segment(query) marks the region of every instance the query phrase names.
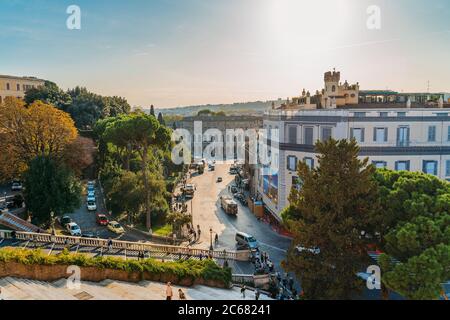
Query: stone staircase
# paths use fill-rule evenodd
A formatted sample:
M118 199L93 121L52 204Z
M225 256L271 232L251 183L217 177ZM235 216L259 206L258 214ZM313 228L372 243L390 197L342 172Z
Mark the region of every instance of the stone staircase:
M34 280L22 279L8 277L0 279L0 284L1 292L0 299L9 300L165 300L165 284L155 282L143 281L137 284L108 280L103 281L99 283L87 282L82 282L79 288L73 289L67 288L67 279L61 279L55 282L51 283ZM178 300L178 289L181 288L186 296L187 300L243 300L241 296L239 288L226 289L222 289L203 286L198 286L187 288L185 287L173 286L174 300ZM254 292L247 290L246 295L246 300L254 300ZM268 300L269 298L261 294L260 300Z

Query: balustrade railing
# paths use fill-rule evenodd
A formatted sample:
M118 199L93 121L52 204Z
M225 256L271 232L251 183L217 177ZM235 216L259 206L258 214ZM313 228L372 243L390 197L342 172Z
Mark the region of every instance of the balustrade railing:
M217 259L244 261L249 261L251 256L250 251L246 250L232 251L213 251L202 249L178 246L157 244L140 242L134 242L118 240L112 240L112 249L118 249L140 251L155 252L169 254L178 254L183 256L204 257L211 257ZM0 230L0 238L10 239L14 237L15 239L25 241L30 241L42 243L50 243L68 245L76 245L92 247L108 247L108 240L104 239L87 238L59 235L55 235L39 233L19 232Z

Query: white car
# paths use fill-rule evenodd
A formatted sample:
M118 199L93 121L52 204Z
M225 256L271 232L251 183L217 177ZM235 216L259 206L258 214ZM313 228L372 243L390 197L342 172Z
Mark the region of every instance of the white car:
M89 192L88 190L87 196L90 197L95 197L95 191L94 190L90 190Z
M82 234L80 227L76 224L76 223L72 222L68 224L67 225L66 227L71 236L81 236Z
M14 191L22 191L22 184L18 182L14 182L12 185L11 190Z
M97 210L96 203L95 201L88 201L87 203L87 207L88 211L95 211Z
M96 200L95 196L88 196L86 201L89 202L96 202Z

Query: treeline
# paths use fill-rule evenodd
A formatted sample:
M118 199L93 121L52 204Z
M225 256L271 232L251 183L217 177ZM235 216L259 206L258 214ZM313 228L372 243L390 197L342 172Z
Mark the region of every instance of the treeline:
M108 117L113 117L130 112L131 108L125 98L115 96L111 97L105 97L88 91L86 88L78 87L64 91L58 87L54 82L46 81L43 87L34 88L27 91L25 97L25 102L29 104L39 100L45 103L50 104L65 112L69 113L78 129L92 129L96 122L101 119Z

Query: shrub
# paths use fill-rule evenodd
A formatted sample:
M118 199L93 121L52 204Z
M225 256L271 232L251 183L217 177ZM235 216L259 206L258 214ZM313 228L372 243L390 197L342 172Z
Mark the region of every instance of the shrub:
M141 261L133 260L125 260L121 258L109 257L91 257L84 254L74 253L70 253L66 250L58 255L47 255L39 250L31 250L8 248L4 248L0 250L0 262L15 262L27 265L76 265L82 267L93 267L103 269L111 269L125 271L130 273L135 272L147 272L151 274L163 275L163 274L176 276L179 280L187 278L210 280L219 282L226 286L230 285L232 272L230 268L222 268L215 261L207 259L201 261L192 259L186 260L164 262L153 259L146 259Z

